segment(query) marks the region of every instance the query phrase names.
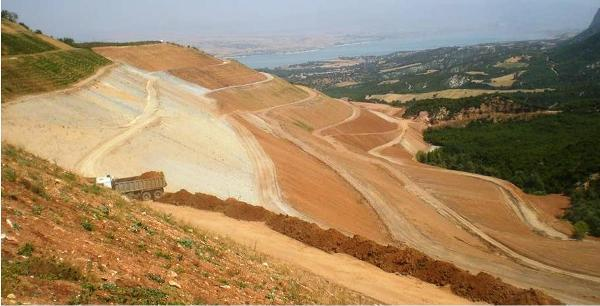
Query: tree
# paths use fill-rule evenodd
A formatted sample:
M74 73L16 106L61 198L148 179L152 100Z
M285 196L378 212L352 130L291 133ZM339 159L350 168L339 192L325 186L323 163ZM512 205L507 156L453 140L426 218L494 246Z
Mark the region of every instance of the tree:
M573 234L572 232L572 237L578 240L579 240L583 239L588 232L589 231L589 227L587 223L583 221L579 221L574 224Z
M59 40L69 45L74 45L75 43L74 39L67 37L63 37L65 38L60 38Z
M12 22L16 22L18 20L18 16L16 13L8 11L9 10L2 10L1 13L1 18L3 19L7 19Z

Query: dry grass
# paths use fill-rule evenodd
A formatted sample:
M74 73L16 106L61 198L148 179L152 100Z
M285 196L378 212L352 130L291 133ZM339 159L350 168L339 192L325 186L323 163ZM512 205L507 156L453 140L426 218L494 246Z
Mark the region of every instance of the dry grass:
M496 93L533 92L542 92L546 90L552 90L550 89L535 89L527 90L529 89L511 90L494 90L472 89L449 89L445 90L431 92L418 94L392 94L372 95L365 97L368 99L380 100L389 103L399 101L397 102L405 103L413 100L421 100L437 98L457 99L466 97L470 97Z
M169 72L175 76L185 80L202 86L211 89L220 88L230 86L247 84L257 82L265 79L265 76L235 61L231 61L222 65L214 65L202 67L190 67L171 70Z
M305 91L290 84L276 77L271 81L251 86L229 89L210 94L210 97L218 101L221 113L228 113L239 110L253 111L279 105L291 103L302 99L309 96Z

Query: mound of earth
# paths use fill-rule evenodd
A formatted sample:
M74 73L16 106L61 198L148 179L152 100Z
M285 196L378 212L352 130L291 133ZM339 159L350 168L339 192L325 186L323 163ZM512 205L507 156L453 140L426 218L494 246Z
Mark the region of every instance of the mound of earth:
M406 275L410 275L431 283L441 286L448 286L456 294L475 301L482 301L495 304L559 304L559 301L538 290L532 289L521 289L505 283L500 279L483 272L475 275L460 269L449 263L433 259L418 251L408 247L384 246L358 236L348 237L334 229L324 230L315 224L304 221L297 218L273 213L265 209L232 199L224 201L214 197L201 194L193 194L183 190L176 193L165 194L159 201L201 209L222 212L229 217L250 221L263 221L272 229L304 243L328 252L344 253L377 266L386 271Z

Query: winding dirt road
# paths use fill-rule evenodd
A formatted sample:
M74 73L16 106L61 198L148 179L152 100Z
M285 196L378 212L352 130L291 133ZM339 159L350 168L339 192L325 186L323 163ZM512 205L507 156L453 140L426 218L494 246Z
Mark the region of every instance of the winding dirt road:
M158 98L157 87L155 78L151 78L147 80L146 89L146 105L142 113L124 126L124 130L112 138L93 149L76 164L75 167L78 171L84 175L93 177L97 175L96 167L98 163L103 157L149 125L159 119L159 113L160 103Z
M438 213L492 246L502 254L519 263L513 267L508 267L480 261L474 261L465 254L461 255L450 252L438 243L425 235L410 221L393 209L393 205L372 186L349 171L344 165L283 129L276 120L264 114L262 118L267 122L275 134L294 143L301 149L322 161L339 174L367 199L383 221L394 238L438 258L451 258L467 267L491 271L520 283L524 279L520 276L524 271L517 266L529 267L523 270L541 271L545 272L528 279L527 286L536 285L547 289L556 286L558 279L575 278L590 283L584 287L593 288L600 283L600 278L596 276L569 271L543 263L518 253L487 234L464 217L444 204L413 181L395 166L399 165L406 166L402 162L380 153L385 149L400 143L405 135L407 126L397 120L382 113L376 114L388 121L397 123L400 135L389 142L370 150L368 155L360 154L350 150L330 135L323 135L326 130L355 120L359 117L360 111L356 106L344 101L339 101L352 109L351 115L339 122L315 130L312 134L325 141L338 151L350 156L354 159L365 161L379 166L387 171L405 185L405 189L435 209ZM582 302L587 300L555 291L553 292L566 300ZM531 228L543 228L548 225L531 222ZM562 235L552 235L552 230L545 229L548 237L562 238ZM522 218L526 223L537 215ZM561 277L555 277L547 278L551 275L564 275ZM507 201L510 194L507 188ZM513 205L509 201L506 205Z

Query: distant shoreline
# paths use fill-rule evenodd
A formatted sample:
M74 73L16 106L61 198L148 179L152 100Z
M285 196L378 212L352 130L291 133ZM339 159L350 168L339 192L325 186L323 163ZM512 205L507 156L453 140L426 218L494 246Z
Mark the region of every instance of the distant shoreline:
M507 43L523 41L547 40L554 39L547 37L526 37L519 39L511 39L511 37L493 36L469 36L471 35L460 36L443 35L438 37L434 36L427 36L416 38L385 38L360 42L347 43L320 48L313 48L304 50L262 53L232 56L226 56L226 58L237 60L250 67L255 69L266 68L274 68L310 62L332 60L344 57L377 56L400 52L418 51L443 47L462 46L467 46L485 44Z

